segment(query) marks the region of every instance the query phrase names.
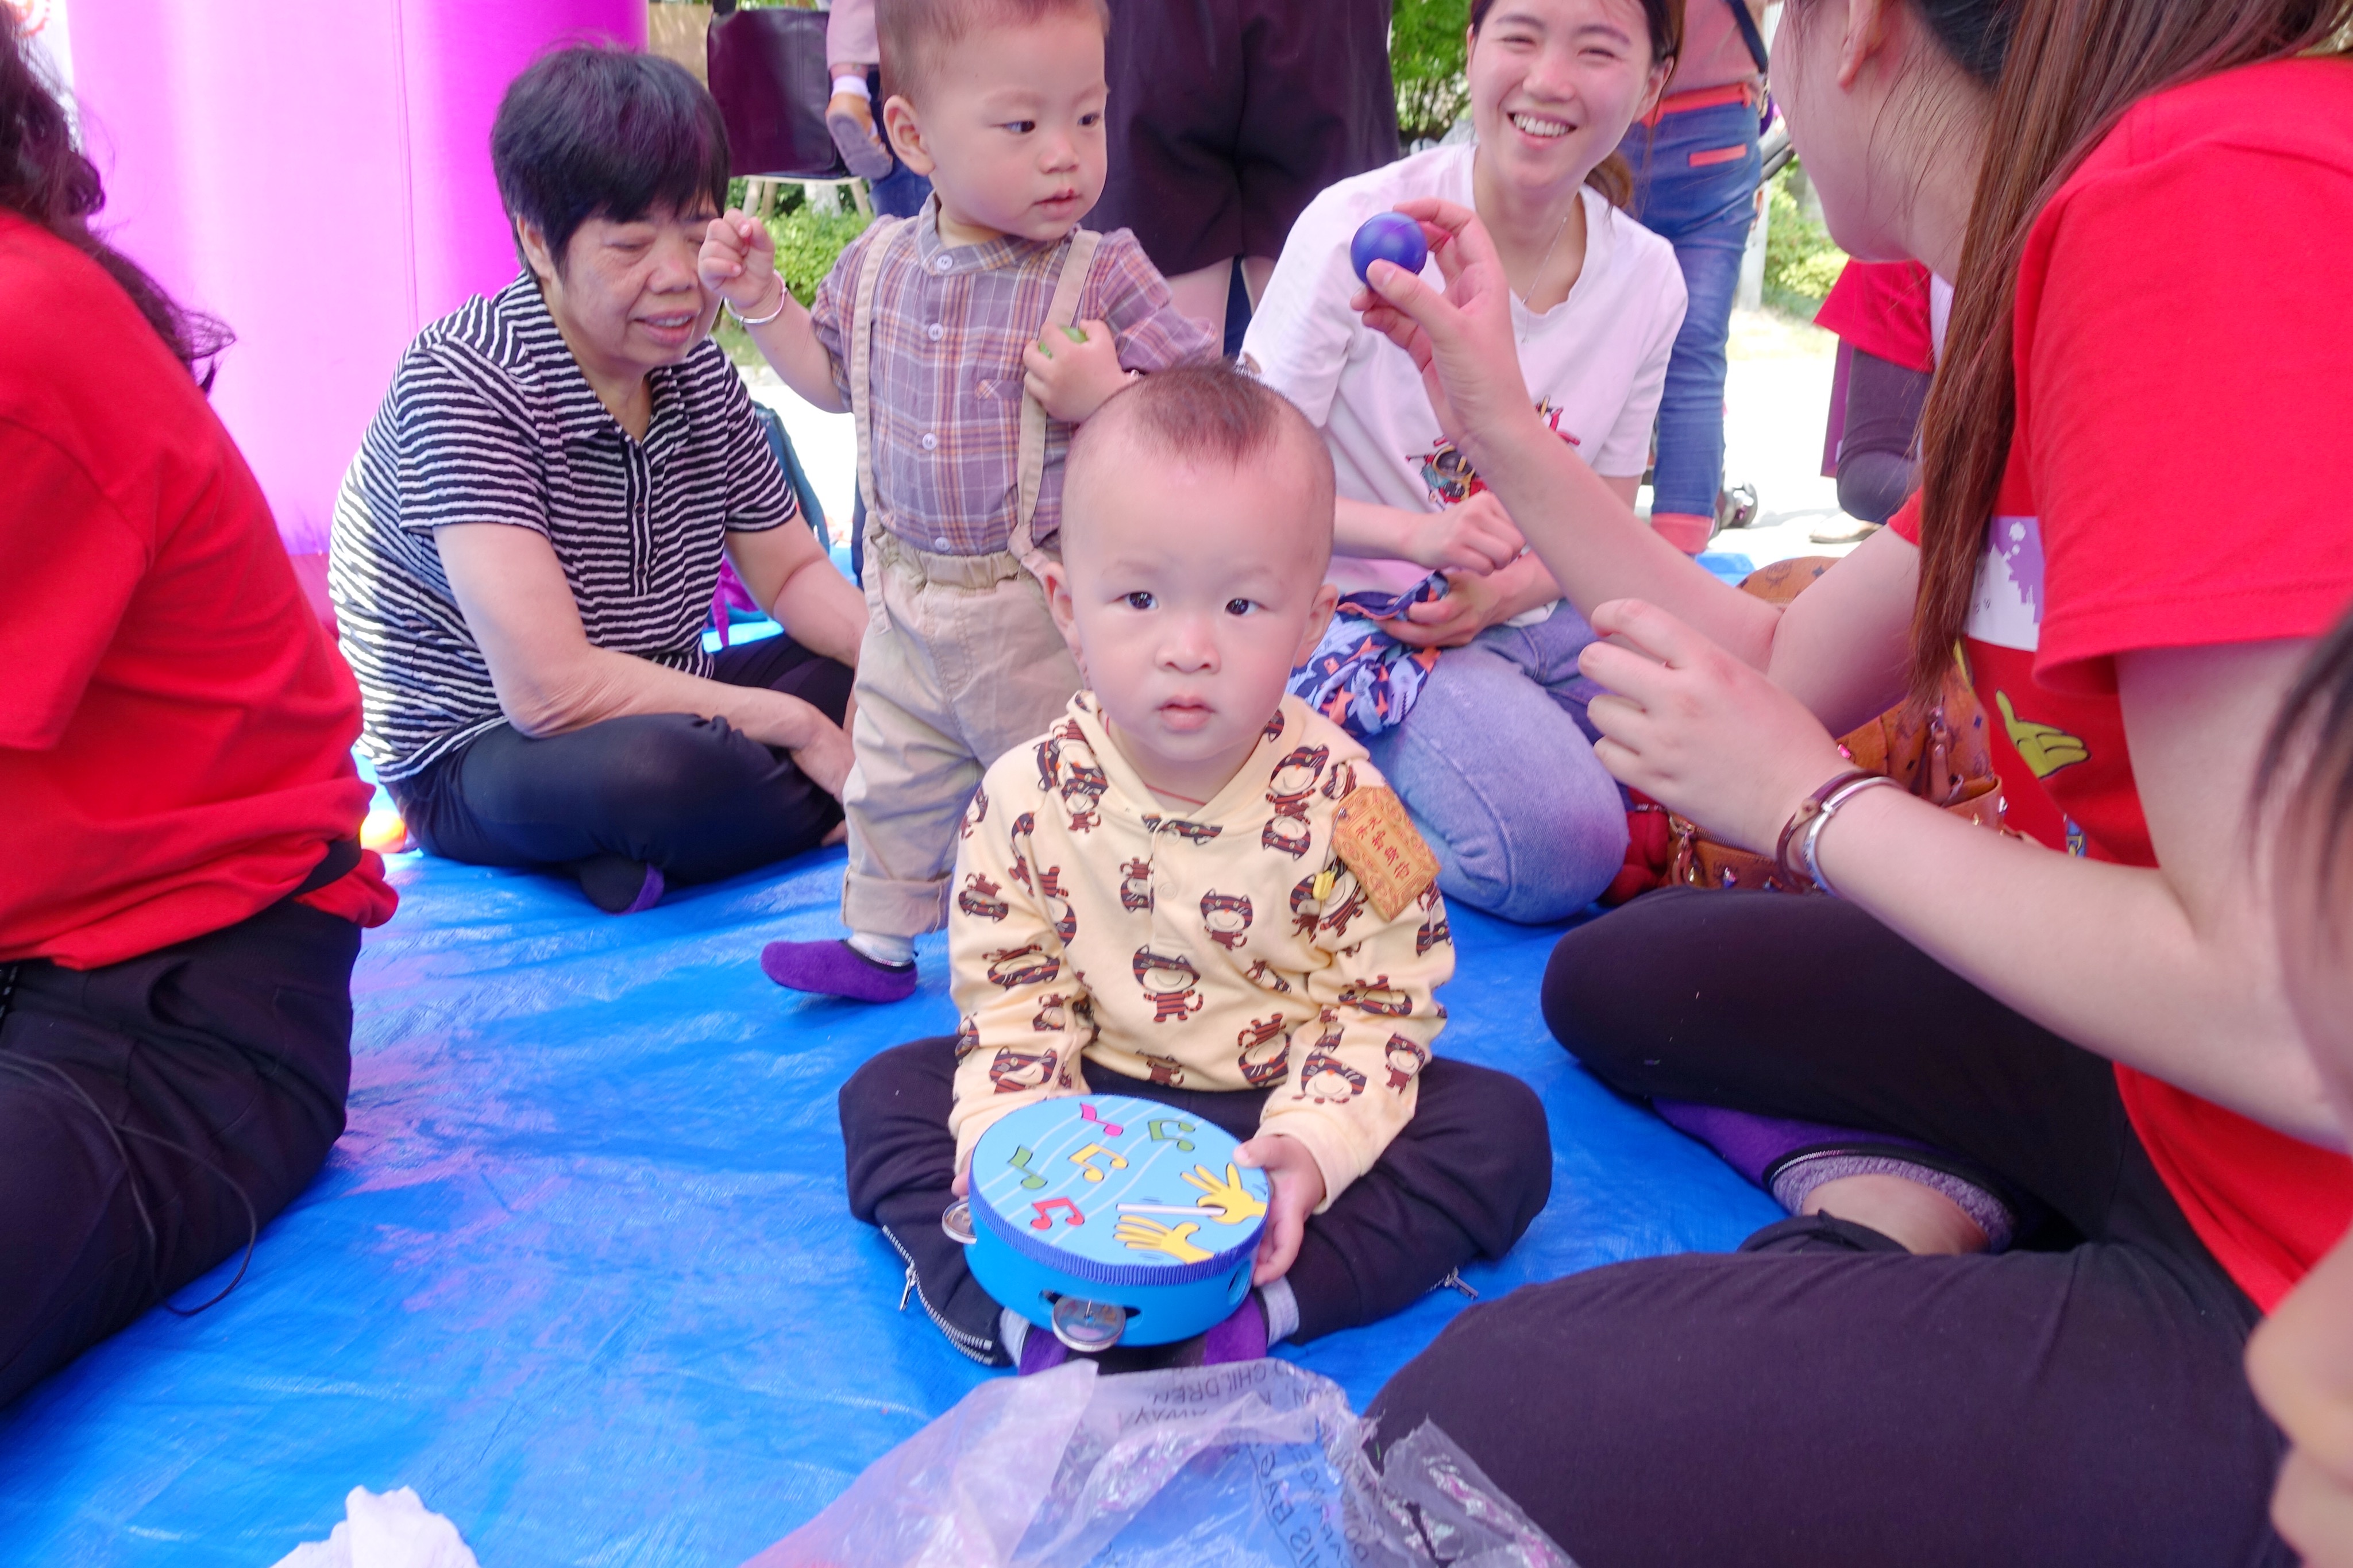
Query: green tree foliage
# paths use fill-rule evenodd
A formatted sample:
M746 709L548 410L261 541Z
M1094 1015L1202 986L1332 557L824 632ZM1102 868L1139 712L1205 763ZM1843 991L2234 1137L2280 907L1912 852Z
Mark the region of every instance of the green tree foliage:
M831 268L841 251L866 228L868 218L855 212L820 212L805 204L791 212L768 219L768 226L776 241L776 265L787 287L804 305L812 303L817 287Z
M1390 53L1400 138L1404 143L1441 138L1467 108L1468 95L1463 78L1469 0L1393 0Z
M1769 304L1810 316L1818 309L1848 259L1818 220L1798 200L1790 185L1798 166L1794 161L1776 176L1768 190L1769 214L1766 246L1765 290Z
M765 219L776 245L776 267L787 288L806 306L813 303L816 290L843 249L863 231L869 220L858 212L810 205L800 184L786 184L778 211ZM742 328L723 312L713 331L719 342L738 363L751 365L759 363L758 352ZM731 183L730 205L743 205L746 193L744 180Z

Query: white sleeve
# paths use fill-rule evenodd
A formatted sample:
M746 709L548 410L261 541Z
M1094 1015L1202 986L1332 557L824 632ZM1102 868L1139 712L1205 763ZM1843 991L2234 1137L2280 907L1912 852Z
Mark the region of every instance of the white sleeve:
M1318 195L1293 226L1264 293L1252 314L1242 347L1244 367L1292 401L1319 428L1325 426L1356 334L1366 330L1347 302L1360 286L1349 259L1349 246L1366 195L1334 189Z
M1643 353L1635 369L1620 415L1590 462L1594 472L1606 477L1641 476L1647 467L1652 431L1662 400L1668 363L1687 310L1687 294L1679 268L1670 255L1655 291Z

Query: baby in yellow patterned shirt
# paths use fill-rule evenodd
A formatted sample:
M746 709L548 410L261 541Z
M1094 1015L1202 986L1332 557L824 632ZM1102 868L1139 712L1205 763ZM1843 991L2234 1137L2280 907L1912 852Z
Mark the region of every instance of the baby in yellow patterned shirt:
M1474 1257L1506 1251L1548 1196L1550 1155L1541 1105L1516 1079L1431 1058L1454 954L1433 858L1357 742L1283 691L1289 670L1314 647L1331 612L1332 463L1312 426L1281 396L1229 368L1211 365L1153 376L1082 428L1067 471L1063 558L1043 574L1050 606L1088 682L1060 723L993 765L965 817L949 933L960 1034L886 1052L855 1077L841 1097L854 1210L892 1236L931 1315L968 1354L988 1347L1030 1370L1061 1356L1013 1313L995 1313L937 1226L982 1130L1008 1110L1045 1097L1100 1090L1158 1099L1245 1138L1238 1160L1266 1170L1273 1188L1250 1300L1197 1351L1201 1360L1234 1359L1398 1310Z

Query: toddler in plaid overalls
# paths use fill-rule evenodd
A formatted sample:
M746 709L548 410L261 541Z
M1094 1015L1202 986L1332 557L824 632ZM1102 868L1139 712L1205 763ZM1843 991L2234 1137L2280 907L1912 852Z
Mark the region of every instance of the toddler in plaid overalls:
M878 222L843 252L807 312L774 282L765 229L733 212L713 224L702 268L788 384L821 405L848 405L856 417L870 616L854 685L853 768L844 790L849 855L841 910L848 941L770 943L762 954L765 972L789 988L871 1001L898 1000L914 989L913 938L943 926L961 815L989 763L1052 722L1082 679L1046 609L1034 570L1059 533L1061 466L1071 426L1047 408L1082 419L1130 376L1212 356L1205 330L1173 308L1166 284L1126 230L1103 235L1076 226L1103 187L1101 14L1084 4L1018 24L975 15L953 40L894 37L886 6L881 44L898 88L883 114L911 166L933 176L935 195L914 218ZM939 161L933 155L955 137L1016 136L1020 151L992 142ZM995 124L994 97L1026 94L1017 121ZM934 47L955 49L955 72L928 70Z

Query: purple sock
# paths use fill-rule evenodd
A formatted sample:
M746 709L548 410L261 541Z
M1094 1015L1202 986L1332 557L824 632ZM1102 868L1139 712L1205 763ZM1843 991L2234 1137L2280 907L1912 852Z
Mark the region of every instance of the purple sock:
M1017 1375L1027 1376L1050 1370L1065 1363L1071 1353L1068 1347L1050 1331L1031 1326L1023 1340L1017 1365Z
M1765 1187L1776 1167L1796 1152L1812 1148L1850 1148L1860 1145L1889 1145L1926 1150L1927 1146L1911 1140L1826 1124L1764 1115L1661 1098L1652 1101L1654 1110L1668 1124L1709 1146L1753 1184Z
M1923 1185L1952 1201L1987 1235L1989 1253L2002 1253L2014 1238L2017 1221L2005 1203L1976 1184L1936 1167L1894 1156L1865 1152L1826 1152L1800 1156L1784 1163L1770 1183L1770 1194L1791 1215L1800 1214L1813 1190L1829 1182L1857 1175L1889 1174Z
M1249 1292L1235 1311L1206 1332L1200 1365L1213 1365L1261 1359L1268 1353L1268 1323L1256 1291Z
M1751 1183L1766 1190L1790 1213L1798 1214L1814 1189L1826 1182L1854 1174L1890 1174L1914 1181L1950 1198L1987 1233L1990 1251L2001 1251L2013 1237L2016 1218L1999 1196L1936 1164L1903 1158L1907 1149L1934 1156L1930 1145L1905 1137L1663 1099L1651 1102L1664 1121L1710 1147Z
M760 962L763 970L775 983L792 990L869 1003L890 1003L903 1000L916 991L917 978L915 964L890 965L868 958L843 940L814 942L776 942L765 946Z

